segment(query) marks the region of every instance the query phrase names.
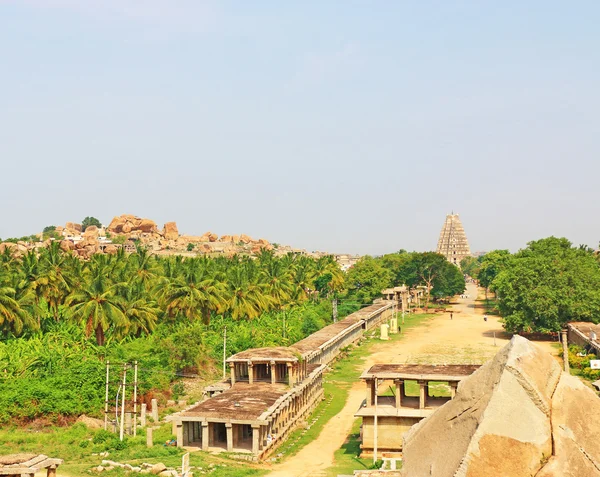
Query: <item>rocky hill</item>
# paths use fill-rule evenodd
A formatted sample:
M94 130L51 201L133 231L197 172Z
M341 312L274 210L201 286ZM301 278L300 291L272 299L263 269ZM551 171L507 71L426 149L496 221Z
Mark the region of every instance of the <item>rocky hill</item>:
M60 245L63 250L70 250L83 258L87 258L96 253L115 254L121 246L127 251L134 251L136 244L142 245L154 253L164 255L177 254L193 256L199 254L231 256L235 254L255 255L263 250L274 250L276 255L282 255L292 252L318 257L326 254L318 252L309 253L305 250L293 248L289 246L274 244L263 238L255 239L245 234L220 236L210 231L199 236L189 235L180 235L176 222L168 222L161 228L151 219L126 214L113 218L109 225L101 228L89 225L83 232L81 224L68 222L63 226L57 226L54 233L58 236L53 240L60 240ZM48 245L52 240L41 242L28 242L24 241L0 243L0 254L7 248L17 254L22 254L31 249Z

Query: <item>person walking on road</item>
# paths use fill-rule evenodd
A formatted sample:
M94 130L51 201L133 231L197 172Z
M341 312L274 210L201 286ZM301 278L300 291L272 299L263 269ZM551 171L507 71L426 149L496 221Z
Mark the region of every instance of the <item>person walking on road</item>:
M484 314L484 318L483 316L485 322L487 322L488 316L487 318L487 314Z
M451 312L450 315L451 321L453 318L453 312Z

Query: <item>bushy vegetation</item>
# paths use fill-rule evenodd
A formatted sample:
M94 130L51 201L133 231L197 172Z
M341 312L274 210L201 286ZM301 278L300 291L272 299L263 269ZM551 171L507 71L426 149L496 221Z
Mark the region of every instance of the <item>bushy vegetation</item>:
M588 354L584 348L574 345L569 345L569 363L572 373L592 381L600 380L600 370L591 369L589 361L599 359L595 354Z
M565 238L550 237L545 239L530 242L527 247L514 254L504 250L496 250L481 257L478 277L481 285L495 292L497 296L497 308L504 321L504 327L511 332L559 332L569 321L589 321L597 323L600 318L600 267L594 251L584 246L575 247Z
M462 293L465 289L465 282L464 277L460 269L453 265L441 254L430 252L421 253L417 252L408 253L403 250L397 253L384 255L380 257L365 256L349 270L346 281L349 295L361 303L369 303L380 294L383 289L404 284L412 287L423 286L427 292L425 307L428 308L430 296L440 299Z
M292 255L278 259L266 251L255 260L247 257L207 258L155 257L140 248L135 254L97 255L87 262L61 251L56 243L47 248L16 259L7 249L0 257L0 423L13 419L29 420L42 416L59 423L64 417L100 413L104 402L104 368L106 359L115 364L138 361L140 369L140 392L142 400L157 390L168 390L171 381L180 374L198 374L209 377L216 373L223 355L223 330L227 327L227 355L253 347L291 344L331 322L332 307L326 295L338 293L343 287L343 275L331 257L318 260ZM358 306L348 305L339 308L340 316L356 310ZM116 393L117 381L111 383L111 396Z

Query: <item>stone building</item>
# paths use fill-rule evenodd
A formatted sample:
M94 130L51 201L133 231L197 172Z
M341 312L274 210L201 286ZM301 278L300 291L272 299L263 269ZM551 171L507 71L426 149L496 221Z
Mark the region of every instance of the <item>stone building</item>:
M452 214L447 215L440 234L436 251L444 256L452 263L459 266L462 259L471 255L469 244L463 227L458 214Z
M378 455L382 453L392 454L401 452L403 436L411 427L432 413L455 396L459 382L474 372L480 366L476 365L438 365L404 364L377 364L362 374L361 379L366 382L367 394L365 402L354 416L362 418L361 437L362 457L373 455L376 438Z
M229 388L213 396L176 416L174 422L178 447L194 447L209 451L224 451L251 454L253 459L261 459L270 454L287 436L315 407L323 397L322 376L327 364L333 360L342 349L360 339L366 331L376 327L392 317L392 303L377 303L364 308L318 331L289 347L257 348L240 352L227 359L230 371Z

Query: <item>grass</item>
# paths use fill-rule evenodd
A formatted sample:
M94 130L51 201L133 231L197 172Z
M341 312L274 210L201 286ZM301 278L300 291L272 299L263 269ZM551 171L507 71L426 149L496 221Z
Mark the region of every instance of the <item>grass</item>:
M326 471L328 477L336 477L339 475L352 475L354 470L370 469L373 463L371 459L362 459L358 457L361 451L360 446L360 433L361 419L356 418L354 421L351 432L346 441L341 448L336 451L334 455L334 465Z
M135 466L144 462L153 463L163 462L167 467L179 467L184 450L174 447L167 447L163 445L165 441L172 439L170 423L164 424L159 428L154 430L154 446L150 448L146 447L146 434L126 438L123 445L114 434L99 430L89 430L82 422L66 427L46 427L42 429L13 427L0 429L0 447L2 454L23 453L38 453L61 458L65 461L59 468L59 475L77 476L86 475L91 468L100 465L103 458ZM246 462L242 462L202 452L198 452L190 454L190 466L198 468L197 473L201 473L200 468L216 477L245 477L265 475L266 471L257 468ZM125 475L125 469L116 468L102 473L108 477ZM92 455L107 451L109 456Z
M354 383L358 382L364 367L364 360L371 352L373 347L380 343L377 330L372 330L364 341L355 346L343 351L332 365L332 370L325 375L323 385L325 398L315 409L307 420L307 428L300 428L291 433L286 442L281 445L277 452L283 454L282 459L294 455L306 445L316 439L329 420L341 411L345 405L350 389ZM436 315L430 314L412 314L406 316L404 325L400 324L403 333L389 336L391 341L398 341L403 339L405 331L421 324ZM352 447L352 434L345 445L336 453L343 461L339 465L351 465L348 461L350 449L354 449L356 458L360 452L359 445ZM338 465L337 459L333 467Z

